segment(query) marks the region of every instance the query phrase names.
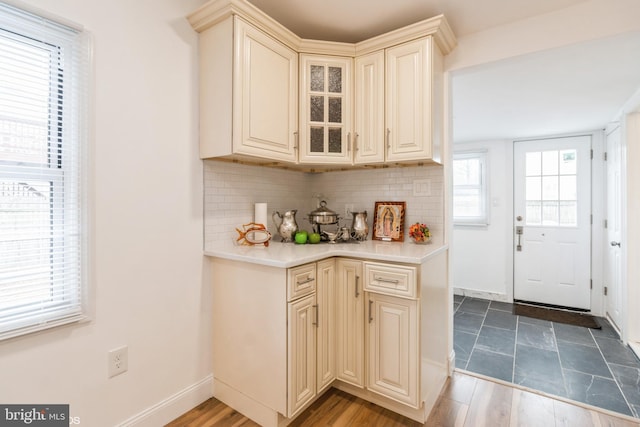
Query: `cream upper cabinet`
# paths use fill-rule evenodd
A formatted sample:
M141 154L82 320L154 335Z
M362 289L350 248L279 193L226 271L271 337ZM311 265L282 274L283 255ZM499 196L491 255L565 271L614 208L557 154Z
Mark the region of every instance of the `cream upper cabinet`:
M354 164L365 164L382 163L385 159L384 86L385 88L384 71L385 58L383 50L355 58L355 103Z
M200 33L200 158L246 156L291 162L296 162L295 148L298 117L298 56L296 52L234 15Z
M426 161L440 162L440 149L442 142L442 95L442 56L438 48L434 46L432 36L420 39L357 57L355 61L355 151L354 164L391 163L412 163Z
M193 28L200 33L200 158L225 157L250 162L275 166L294 167L300 170L318 170L313 166L325 166L325 170L340 169L346 165L405 164L426 162L440 162L444 120L443 57L455 47L456 40L445 18L441 15L355 43L347 43L302 39L245 0L211 0L187 17Z
M299 162L309 164L352 164L351 144L352 88L352 58L302 54L300 58L300 119Z
M442 75L442 57L439 51L433 44L433 38L429 36L422 39L406 43L386 49L386 86L385 133L387 147L386 162L432 160L440 163L440 149L442 142L442 106L443 102Z

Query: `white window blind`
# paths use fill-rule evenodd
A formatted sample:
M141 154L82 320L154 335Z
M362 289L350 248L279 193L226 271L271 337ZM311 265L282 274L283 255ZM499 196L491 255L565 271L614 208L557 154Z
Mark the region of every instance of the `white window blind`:
M0 339L6 338L84 319L85 252L84 205L84 147L86 143L86 109L89 49L87 36L81 31L0 2Z
M453 166L453 216L454 224L473 225L488 225L488 215L486 166L486 152L468 152L464 153L454 153Z

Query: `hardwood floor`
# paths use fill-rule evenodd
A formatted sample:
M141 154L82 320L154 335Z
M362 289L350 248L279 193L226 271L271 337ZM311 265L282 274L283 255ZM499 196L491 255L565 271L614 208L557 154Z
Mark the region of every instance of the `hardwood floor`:
M478 427L538 427L640 427L640 421L627 417L618 417L601 410L576 405L508 385L469 375L462 372L455 372L444 388L425 426ZM336 389L331 389L297 418L290 426L321 426L350 427L356 426L369 427L383 426L388 427L404 426L417 427L421 424ZM253 427L258 425L212 397L166 426L169 427Z

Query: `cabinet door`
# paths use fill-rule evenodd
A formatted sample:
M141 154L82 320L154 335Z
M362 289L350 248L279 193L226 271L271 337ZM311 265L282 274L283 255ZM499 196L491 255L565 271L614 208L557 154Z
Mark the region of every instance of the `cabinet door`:
M362 286L362 262L348 259L337 259L336 264L337 276L336 291L336 377L345 382L362 387L364 383L364 294Z
M317 342L316 360L317 370L317 392L321 392L332 383L335 378L336 371L335 366L335 334L336 330L335 323L335 260L332 258L317 263L317 290L316 295L318 307Z
M351 156L350 132L352 109L351 91L352 87L351 77L352 59L314 55L300 55L300 154L299 159L300 163L330 164L348 164L352 163Z
M386 50L386 115L387 161L400 161L430 159L432 155L431 148L431 57L431 38L427 38L403 44Z
M395 400L418 408L418 381L418 332L417 301L382 295L372 293L368 293L368 341L369 345L368 354L368 389Z
M384 89L385 85L384 74L384 51L379 51L355 59L355 105L354 164L373 163L384 163L385 144L384 123Z
M313 294L295 301L288 304L288 356L289 360L288 367L288 417L292 417L307 403L316 396L316 326L318 314L315 295Z
M233 145L234 153L292 162L296 160L295 143L297 124L297 109L298 65L296 52L288 48L240 19L236 17L235 27L233 114L234 119L233 130Z

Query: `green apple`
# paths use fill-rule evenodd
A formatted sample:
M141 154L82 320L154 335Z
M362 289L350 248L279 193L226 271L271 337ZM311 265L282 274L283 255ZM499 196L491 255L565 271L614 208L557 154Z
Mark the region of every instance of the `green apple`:
M320 234L316 233L310 233L308 237L310 243L314 244L320 242L321 238Z
M300 244L304 244L307 242L308 234L306 231L300 231L296 233L294 238L296 243Z

